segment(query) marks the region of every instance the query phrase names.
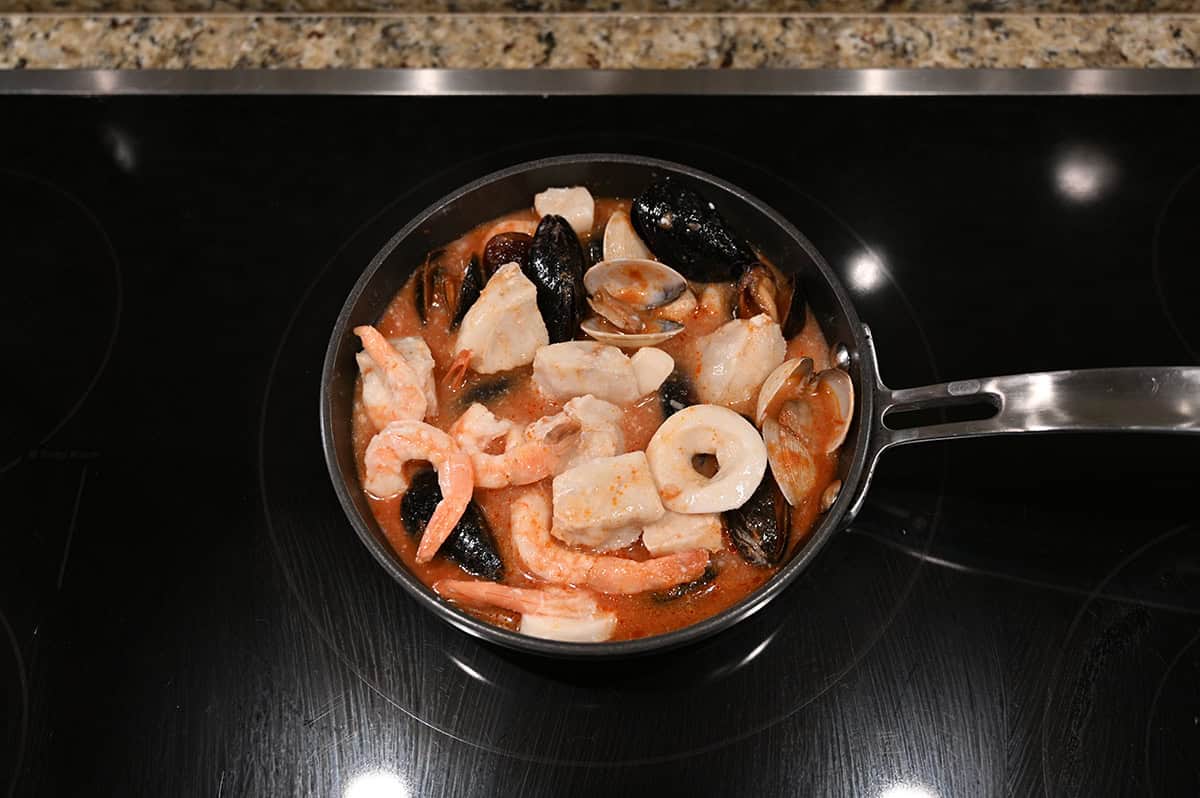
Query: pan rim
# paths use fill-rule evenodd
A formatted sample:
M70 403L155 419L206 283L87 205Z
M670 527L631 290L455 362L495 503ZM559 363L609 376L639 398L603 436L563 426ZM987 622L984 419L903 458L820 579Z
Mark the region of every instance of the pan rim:
M783 215L737 185L693 167L661 159L618 153L578 153L523 162L489 173L446 194L417 214L379 249L350 290L335 321L322 363L319 403L320 436L326 467L343 512L374 559L419 603L452 626L475 637L515 650L549 657L599 659L622 658L666 651L702 640L751 616L789 587L841 527L866 474L874 416L874 366L858 315L845 289L815 246ZM760 588L724 610L687 626L662 634L629 640L588 643L554 641L525 635L483 622L447 603L399 562L398 556L376 536L360 512L339 467L330 390L339 350L355 306L395 248L437 214L451 208L464 197L495 182L538 169L584 164L628 164L674 173L717 188L736 197L780 229L806 253L834 297L854 337L851 350L858 361L860 378L855 391L857 422L851 461L838 499L813 530L803 548Z

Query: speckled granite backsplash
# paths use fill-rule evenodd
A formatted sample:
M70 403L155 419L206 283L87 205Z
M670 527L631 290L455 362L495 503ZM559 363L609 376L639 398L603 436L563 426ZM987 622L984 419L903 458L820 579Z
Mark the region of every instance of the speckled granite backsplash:
M0 0L0 47L0 68L84 68L383 67L514 68L1003 67L1197 67L1200 62L1200 0L693 0L456 0L444 4L433 0Z

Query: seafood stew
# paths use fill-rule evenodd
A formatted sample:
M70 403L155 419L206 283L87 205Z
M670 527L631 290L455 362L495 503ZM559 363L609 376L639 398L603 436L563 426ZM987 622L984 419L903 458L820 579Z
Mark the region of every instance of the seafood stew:
M408 569L443 598L489 623L549 639L594 642L660 635L716 614L756 591L795 553L838 494L838 458L854 408L851 378L832 364L828 344L799 287L726 223L716 206L692 189L669 179L655 180L633 199L595 198L585 185L543 189L531 198L534 206L497 217L430 253L374 325L354 328L362 344L352 423L358 471L373 516Z

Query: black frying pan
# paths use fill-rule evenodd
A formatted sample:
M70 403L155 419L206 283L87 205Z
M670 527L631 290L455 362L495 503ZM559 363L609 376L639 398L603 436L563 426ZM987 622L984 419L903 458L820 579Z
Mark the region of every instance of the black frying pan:
M338 317L325 357L321 382L320 421L326 460L337 496L360 538L383 567L420 603L461 630L507 647L542 654L577 657L613 657L663 650L704 638L750 615L782 592L817 555L837 530L847 525L861 507L878 455L892 446L912 442L1013 433L1073 431L1142 431L1200 433L1200 367L1105 369L1053 372L961 381L904 390L889 390L880 378L870 331L861 323L842 285L810 242L785 218L736 186L686 166L637 156L586 154L533 161L494 173L455 191L425 210L382 247L355 285ZM373 518L358 479L351 438L351 410L357 369L354 356L360 345L352 330L356 325L373 323L429 251L452 240L479 223L530 204L533 195L549 186L585 185L597 196L635 196L656 176L666 175L687 182L716 204L728 222L782 270L798 275L811 308L855 386L854 420L840 460L841 493L799 550L768 583L732 607L688 627L653 637L608 643L566 643L530 637L481 622L444 601L408 571ZM890 413L982 404L986 419L903 428L887 424Z

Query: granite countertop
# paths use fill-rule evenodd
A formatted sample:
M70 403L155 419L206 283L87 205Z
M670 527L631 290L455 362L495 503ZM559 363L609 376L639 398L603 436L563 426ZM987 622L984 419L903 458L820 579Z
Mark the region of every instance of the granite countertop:
M304 67L592 68L921 67L1196 67L1200 61L1200 0L719 0L456 0L162 0L0 0L0 68L165 68Z

